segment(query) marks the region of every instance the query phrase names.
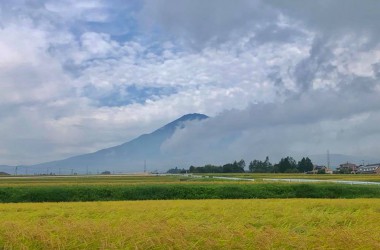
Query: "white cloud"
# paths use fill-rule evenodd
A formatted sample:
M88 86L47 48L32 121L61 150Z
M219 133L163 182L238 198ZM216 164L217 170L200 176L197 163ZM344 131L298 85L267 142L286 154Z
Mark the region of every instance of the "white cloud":
M73 21L76 19L78 19L90 22L104 22L108 20L109 16L107 12L107 5L103 1L95 0L84 0L80 1L72 0L65 0L61 1L46 1L45 6L47 10L52 12L67 20Z
M204 147L210 146L215 157L228 158L252 155L324 151L327 144L349 153L376 154L376 149L370 147L380 132L372 125L378 122L378 107L375 94L379 94L380 50L375 27L378 19L370 5L348 1L345 5L348 12L334 16L342 5L337 1L325 1L321 3L250 1L179 1L165 0L140 2L142 6L116 1L67 1L16 1L1 3L0 32L0 155L4 163L17 164L21 157L24 163L35 163L87 152L124 142L142 133L148 132L186 113L199 112L218 117L208 123L211 128L201 128L175 136L164 148L181 150L182 137L186 139L186 133L201 133ZM145 88L170 89L165 94L153 93L145 95L142 101L129 100L128 86L135 86L136 95ZM112 98L121 98L119 106L108 106L103 100ZM194 152L208 152L194 140ZM350 140L361 141L360 146L350 147L346 144ZM323 3L329 6L327 13L321 12ZM273 143L281 137L281 143ZM116 32L111 27L124 32ZM204 155L198 159L208 158Z
M344 93L332 90L317 91L311 90L303 94L301 98L295 97L281 103L263 104L252 105L248 108L240 111L236 110L225 112L215 117L198 124L193 124L182 130L177 131L175 135L163 145L163 150L180 155L185 163L190 164L192 159L200 159L204 162L220 164L227 161L242 158L249 160L255 159L263 159L269 155L272 159L277 160L288 155L299 157L321 153L328 149L334 152L341 152L354 155L377 155L377 141L370 138L380 138L380 131L376 125L380 120L380 104L377 99L380 92L365 93L360 96L364 99L355 99L355 91Z
M1 84L0 101L1 105L20 104L25 104L33 102L42 102L60 97L69 87L65 85L70 79L64 72L60 63L47 52L49 46L48 33L43 30L38 29L28 22L20 22L18 25L12 24L1 30L0 31L0 77L2 80Z

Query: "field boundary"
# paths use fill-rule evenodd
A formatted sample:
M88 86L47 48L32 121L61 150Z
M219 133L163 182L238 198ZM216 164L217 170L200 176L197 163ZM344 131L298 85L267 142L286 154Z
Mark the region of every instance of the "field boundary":
M380 183L378 182L353 181L335 180L329 180L309 179L297 179L289 178L285 179L279 178L263 178L263 181L285 182L291 182L302 183L300 182L309 183L318 183L316 182L323 183L334 183L341 184L360 185L380 185Z

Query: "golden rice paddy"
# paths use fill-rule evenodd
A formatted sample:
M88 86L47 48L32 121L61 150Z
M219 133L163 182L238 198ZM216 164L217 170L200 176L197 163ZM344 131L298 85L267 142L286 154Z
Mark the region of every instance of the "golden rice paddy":
M319 199L270 199L266 200L204 200L142 201L103 202L51 203L34 203L0 204L0 249L380 249L380 199L327 200Z

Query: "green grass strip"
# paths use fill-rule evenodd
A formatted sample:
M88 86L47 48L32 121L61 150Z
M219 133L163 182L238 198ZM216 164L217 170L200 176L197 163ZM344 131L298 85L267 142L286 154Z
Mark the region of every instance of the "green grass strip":
M82 201L106 201L129 200L164 200L187 199L251 199L258 198L262 199L271 198L380 198L380 187L376 186L343 185L331 184L300 184L262 183L260 184L165 184L122 186L55 186L51 187L47 186L31 187L0 187L0 202L5 203L30 202L59 202Z

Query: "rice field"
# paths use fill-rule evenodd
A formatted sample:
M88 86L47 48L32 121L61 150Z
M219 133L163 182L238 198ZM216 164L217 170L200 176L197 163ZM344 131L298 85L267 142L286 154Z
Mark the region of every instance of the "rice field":
M231 183L234 181L214 178L193 178L177 175L159 175L145 175L103 175L54 176L20 176L0 177L0 187L23 186L82 186L131 185L165 184L204 183L215 183L226 182ZM332 180L357 181L361 181L380 182L380 175L350 174L344 175L332 174L334 175L324 174L319 175L297 174L259 174L246 173L242 174L195 174L199 177L206 176L212 177L215 176L245 178L253 179L257 182L265 182L264 179L291 179L309 179Z
M0 249L380 249L380 199L327 200L309 199L271 199L269 200L198 200L97 202L55 203L24 203L0 205Z
M227 180L225 175L220 178L205 178L201 177L195 178L180 175L168 176L144 175L111 175L109 176L52 176L4 177L0 178L0 203L16 202L53 202L98 201L145 200L204 199L234 199L287 198L380 198L380 185L355 185L325 182L314 182L302 183L300 178L294 182L275 182L254 177L255 181L237 180ZM275 177L282 177L278 180L287 180L283 177L302 177L302 175L271 175ZM247 174L242 176L248 179L251 175Z
M139 185L150 184L171 183L180 182L180 178L177 176L167 176L145 175L90 175L86 176L84 175L80 175L76 176L72 175L73 176L20 176L0 177L0 187L18 186L85 186L89 186L93 185L97 186L102 185Z
M314 174L292 173L285 173L281 174L273 173L245 173L241 174L238 173L234 174L205 174L203 175L220 176L226 176L246 178L253 178L257 181L261 182L265 179L309 179L332 180L355 181L361 181L380 182L380 175L372 174Z
M311 175L293 174L227 174L219 176L231 176L241 178L255 178L254 182L235 181L210 178L190 178L182 176L61 176L44 176L0 178L0 238L0 249L380 249L380 186L361 186L326 183L270 183L262 180L266 178L309 178L363 181L380 181L379 175ZM320 196L326 199L312 199ZM47 201L67 201L65 202L45 202ZM31 201L40 201L35 203L27 203Z

